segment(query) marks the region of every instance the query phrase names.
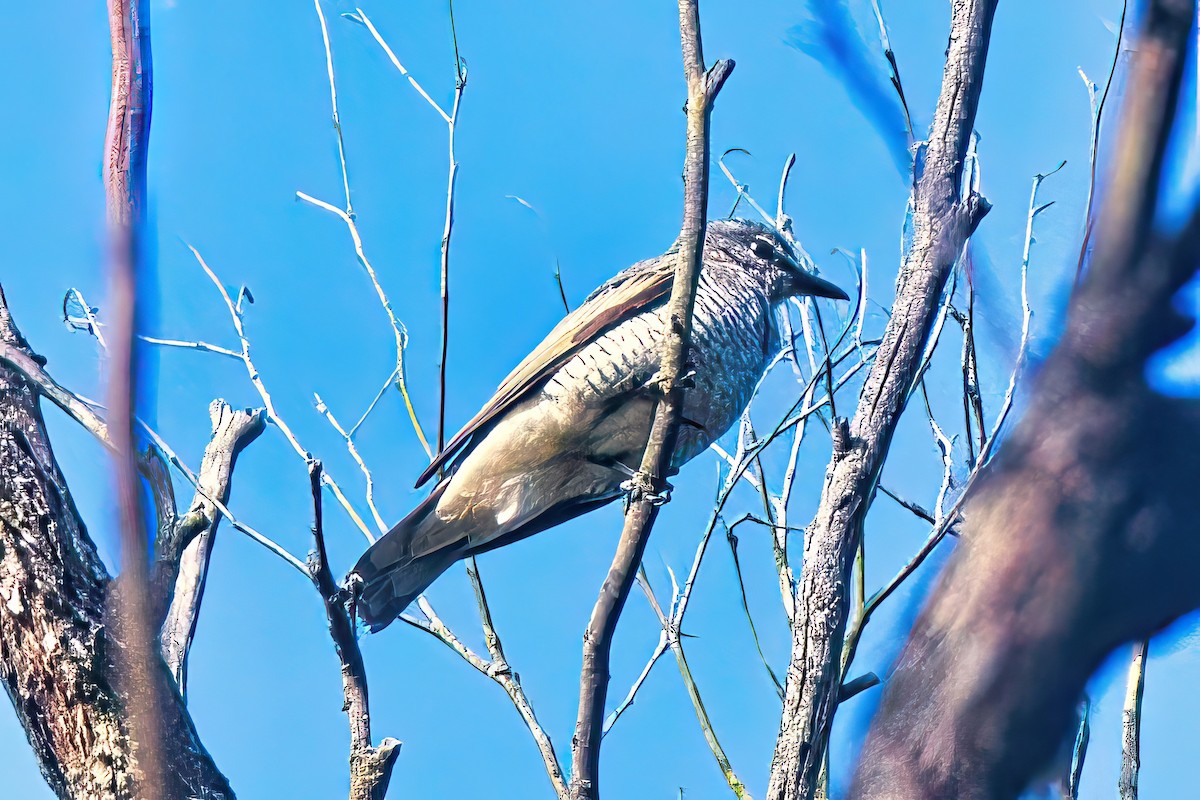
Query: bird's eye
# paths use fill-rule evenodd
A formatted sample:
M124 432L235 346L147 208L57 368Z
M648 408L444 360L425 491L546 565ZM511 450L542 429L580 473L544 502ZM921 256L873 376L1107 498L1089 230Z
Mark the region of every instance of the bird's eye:
M766 260L773 259L776 253L775 248L770 244L760 240L753 243L751 247L752 252L757 256Z

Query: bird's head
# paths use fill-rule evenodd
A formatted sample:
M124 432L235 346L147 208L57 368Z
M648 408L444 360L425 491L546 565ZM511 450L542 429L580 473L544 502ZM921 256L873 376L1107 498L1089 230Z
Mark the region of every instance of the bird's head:
M740 219L723 219L708 221L705 250L705 261L721 259L734 262L741 268L763 278L772 302L777 302L792 296L807 295L844 300L849 300L848 295L836 285L817 276L801 265L801 259L795 249L775 231L762 224Z

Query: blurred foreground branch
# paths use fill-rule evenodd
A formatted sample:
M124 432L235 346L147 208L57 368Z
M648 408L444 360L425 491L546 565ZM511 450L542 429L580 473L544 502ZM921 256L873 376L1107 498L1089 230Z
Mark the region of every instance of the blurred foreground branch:
M1071 302L1064 337L1041 369L1026 415L967 498L962 540L903 651L866 744L851 793L856 798L1015 798L1067 738L1087 679L1108 653L1123 642L1144 638L1200 604L1200 543L1194 524L1200 505L1193 483L1200 466L1200 405L1154 393L1145 378L1146 360L1193 325L1173 308L1172 298L1200 264L1200 208L1175 237L1157 236L1153 230L1169 134L1174 120L1185 58L1196 9L1190 0L1152 0L1145 13L1094 240L1093 258Z

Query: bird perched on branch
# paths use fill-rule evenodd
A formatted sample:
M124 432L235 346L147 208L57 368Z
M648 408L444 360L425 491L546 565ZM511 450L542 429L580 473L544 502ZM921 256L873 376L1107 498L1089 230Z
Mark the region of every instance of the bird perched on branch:
M665 317L679 245L661 256L637 263L605 283L556 326L545 339L502 383L492 399L449 443L418 479L418 487L444 469L444 476L426 500L366 551L347 578L360 617L375 631L387 626L454 561L512 543L620 498L641 462L659 393L654 387L667 325ZM741 220L718 220L707 225L687 366L691 382L685 393L682 425L671 465L677 470L727 431L743 411L781 343L776 306L797 294L848 300L843 290L801 268L791 247L768 227Z

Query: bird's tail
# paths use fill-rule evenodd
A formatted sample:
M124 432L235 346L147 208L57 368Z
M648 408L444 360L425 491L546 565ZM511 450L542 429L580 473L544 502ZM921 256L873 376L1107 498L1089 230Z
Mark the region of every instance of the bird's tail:
M353 585L356 576L361 583L356 592L356 614L374 631L380 631L393 621L440 575L467 552L466 544L445 546L421 555L413 556L415 538L429 531L431 527L444 524L433 512L444 489L444 483L385 535L367 549L347 578L348 585Z

